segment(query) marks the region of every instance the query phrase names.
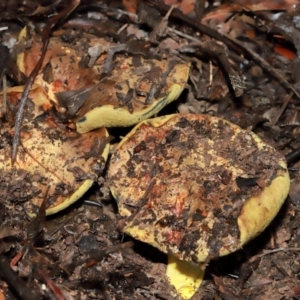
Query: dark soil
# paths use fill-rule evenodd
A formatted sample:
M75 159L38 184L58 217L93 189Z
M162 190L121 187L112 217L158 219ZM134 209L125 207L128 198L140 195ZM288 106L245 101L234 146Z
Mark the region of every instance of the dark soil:
M224 10L222 15L218 10L214 18L210 17L217 8L213 7L214 1L210 1L205 11L206 20L198 24L195 11L185 15L175 8L168 21L169 31L163 33L159 30L165 23L161 20L169 8L161 1L140 1L140 24L126 14L121 1L84 1L64 20L57 25L52 33L65 39L79 39L82 31L106 38L110 41L128 43L140 36L150 40L151 55L176 57L191 63L190 77L185 90L179 99L163 109L158 115L180 112L201 113L221 117L245 129L252 130L266 142L280 152L288 161L291 184L289 196L276 218L266 230L242 249L232 254L209 262L203 284L193 299L256 300L273 300L300 299L300 181L299 172L300 140L298 136L300 120L299 109L300 105L299 58L299 29L298 16L300 7L283 2L268 9L268 3L263 1L263 11L256 11L254 6L239 6L238 12L222 0ZM37 192L26 171L20 170L0 171L0 299L61 299L138 299L177 299L165 275L167 256L154 248L122 234L123 221L116 204L108 189L106 168L91 190L81 199L67 209L47 218L42 207L36 217L32 219L27 215L26 200ZM16 1L3 1L0 5L0 27L9 27L1 32L0 63L1 78L6 72L8 85L24 85L26 78L16 70L15 59L17 45L10 53L3 47L17 35L24 24L35 24L40 28L47 23L48 16L62 10L65 5L28 1L26 6ZM6 122L4 112L0 110L0 149L6 147L10 138L1 131L2 122ZM112 144L116 144L130 129L113 128L108 131L115 138ZM130 24L124 30L118 31L124 24ZM91 12L98 18L87 18ZM16 108L8 103L10 111ZM202 43L197 46L196 39Z

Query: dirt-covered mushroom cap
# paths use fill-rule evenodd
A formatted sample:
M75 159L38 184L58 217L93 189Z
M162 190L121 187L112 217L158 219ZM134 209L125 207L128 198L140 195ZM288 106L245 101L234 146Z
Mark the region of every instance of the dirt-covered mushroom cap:
M235 251L264 230L277 214L288 193L289 187L289 177L284 157L252 132L243 130L237 126L217 117L187 114L188 115L172 115L151 119L138 124L119 144L111 159L108 174L112 193L118 203L120 214L125 217L124 231L138 240L148 243L164 252L173 254L172 260L186 261L200 263ZM185 299L190 297L182 294Z
M85 33L72 44L63 42L60 37L51 37L40 74L35 78L35 83L43 87L55 105L66 110L66 117L75 121L77 132L84 133L102 127L132 126L154 115L171 102L178 98L185 87L189 73L189 63L183 62L176 58L167 59L153 58L153 55L148 54L148 45L136 42L136 46L131 44L122 46L109 42L104 39ZM32 35L32 46L18 56L18 67L28 76L36 64L36 59L40 56L42 43L37 37ZM26 30L23 30L19 38L27 38ZM122 50L117 51L118 47Z
M40 86L34 85L30 92L25 109L23 124L20 136L21 140L14 166L11 162L12 140L14 133L12 126L14 119L11 114L7 114L8 122L3 122L1 127L2 145L0 152L0 181L5 183L6 189L1 191L1 196L9 201L16 202L23 202L28 213L34 213L44 200L46 200L46 215L53 214L69 206L80 198L92 185L97 179L103 168L109 152L108 135L105 127L85 134L80 134L73 130L66 128L56 121L50 110L52 106L45 92ZM8 89L7 96L10 103L17 107L24 87L14 87ZM0 93L0 104L2 99L2 95Z

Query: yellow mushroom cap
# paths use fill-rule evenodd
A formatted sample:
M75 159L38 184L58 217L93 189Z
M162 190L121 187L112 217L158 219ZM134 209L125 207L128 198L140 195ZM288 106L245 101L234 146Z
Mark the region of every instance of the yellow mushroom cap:
M60 37L50 37L49 43L41 71L35 79L35 84L42 86L55 105L65 109L67 113L67 117L72 119L76 124L76 128L79 133L85 133L101 127L124 127L134 125L154 115L171 102L177 99L185 87L189 73L189 63L181 62L178 58L164 59L155 59L144 53L136 53L135 55L123 54L119 52L115 53L109 65L108 52L118 45L101 38L85 33L72 44L63 42ZM18 67L28 76L41 52L41 42L32 32L32 46L18 56ZM99 50L98 56L94 57L86 55L95 47ZM25 28L20 35L20 39L27 37ZM147 49L148 45L140 45L140 51ZM84 60L89 60L88 64Z
M84 106L78 112L78 117L76 123L77 132L83 133L102 126L107 127L124 127L134 125L156 114L167 105L178 98L183 90L187 81L189 73L189 64L167 60L143 59L140 66L137 68L133 66L132 58L122 58L117 61L114 69L107 79L100 83L87 100ZM137 72L137 69L144 70L142 73Z
M1 133L3 146L0 150L0 179L7 181L7 191L15 191L7 194L7 200L16 201L26 201L25 206L30 214L34 212L36 207L39 207L46 196L46 215L53 214L66 208L76 201L89 189L98 177L101 170L97 170L106 160L109 152L108 133L105 128L99 129L82 135L57 123L50 112L51 104L43 89L35 84L29 94L29 98L25 109L23 125L20 136L21 140L15 164L11 165L11 142L14 132L11 128L14 120L8 113L8 122L2 124ZM8 88L7 95L8 99L12 104L17 105L23 91L23 87Z
M233 252L262 231L276 215L287 195L289 187L289 178L284 158L271 147L262 142L260 138L250 131L245 131L237 126L219 118L203 115L171 115L145 121L135 127L120 143L110 162L109 175L111 190L118 202L120 214L127 217L126 232L143 241L150 243L167 253L171 252L182 259L197 262L205 261L208 256L214 257Z
M108 172L111 190L118 203L120 214L125 217L124 231L135 238L154 246L166 253L171 253L180 260L198 263L233 252L263 231L276 215L288 194L289 186L289 177L284 157L273 148L265 143L256 135L220 118L204 115L172 115L151 119L138 124L119 144L111 159Z

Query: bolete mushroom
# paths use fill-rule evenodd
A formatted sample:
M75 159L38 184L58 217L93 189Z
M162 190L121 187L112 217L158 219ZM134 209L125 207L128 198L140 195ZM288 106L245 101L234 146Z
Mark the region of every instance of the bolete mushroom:
M118 45L102 38L85 33L73 43L63 42L60 37L51 37L43 63L42 69L34 82L44 88L50 98L57 107L65 109L67 118L75 122L78 133L85 133L100 127L122 127L131 126L151 117L157 113L168 104L178 98L185 86L189 73L189 63L182 62L178 59L165 59L153 58L148 53L149 44L137 44L135 48L133 44L123 45ZM18 67L28 76L36 64L36 58L41 55L42 42L32 33L32 45L18 56ZM27 39L27 32L24 28L20 34L20 39ZM96 58L91 53L96 51Z
M15 123L13 118L2 127L1 136L6 147L0 148L0 166L3 178L9 181L8 190L14 188L13 183L19 176L20 171L26 179L21 182L31 187L26 198L27 211L35 211L33 206L40 207L49 186L46 208L46 215L53 214L67 207L79 199L97 179L107 158L109 150L107 126L131 126L157 113L166 105L177 98L184 88L189 72L189 64L174 60L145 58L140 52L148 49L131 49L132 56L125 55L114 50L126 50L130 45L119 46L102 38L87 34L83 34L80 39L70 43L63 42L60 37L51 37L45 55L40 72L36 77L27 102L21 135L21 143L15 165L13 167L10 160L11 150L11 140L14 134L11 125ZM18 55L17 64L20 70L29 76L41 55L42 41L33 31L30 35L25 27L19 35L19 39L31 39L30 47ZM24 87L14 87L8 90L8 101L17 106ZM15 200L20 194L7 195L7 199ZM93 56L89 50L95 47L100 51ZM69 129L76 126L77 131ZM23 186L17 188L27 190Z
M168 254L167 277L182 298L187 299L191 298L201 284L204 273L204 262L236 251L263 231L277 214L288 193L289 187L289 176L284 157L273 148L265 143L253 132L241 128L225 120L207 115L177 114L146 120L137 125L119 144L112 156L108 171L111 192L118 204L119 211L125 220L124 231L136 239L149 244Z
M45 92L40 86L34 85L31 89L25 110L22 130L20 135L21 140L15 164L12 166L11 159L12 139L15 132L10 125L14 123L14 115L7 113L8 122L1 123L1 130L0 167L1 171L0 182L6 182L6 200L14 202L24 201L28 213L33 214L46 197L46 215L51 215L66 208L76 201L90 188L101 172L109 153L108 132L103 128L83 134L68 129L56 122L55 118L50 112L52 105ZM7 97L11 105L17 106L22 95L23 87L12 87L7 90ZM3 97L0 93L0 105Z

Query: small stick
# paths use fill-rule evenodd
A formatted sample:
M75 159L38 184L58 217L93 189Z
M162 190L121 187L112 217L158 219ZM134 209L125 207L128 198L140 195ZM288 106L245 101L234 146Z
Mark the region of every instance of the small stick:
M213 61L209 60L209 87L212 87L213 79L213 67L212 62Z
M32 299L41 299L42 297L40 291L28 287L26 283L11 269L10 264L6 256L2 255L0 255L0 273L2 277L11 289L13 289L20 298L25 300Z
M106 249L99 250L98 252L83 259L80 259L69 264L60 266L61 269L68 273L72 273L68 271L74 269L74 268L83 264L87 264L91 261L95 262L100 261L106 256L111 253L123 250L125 248L131 247L134 245L134 241L129 241L124 243L105 248Z
M197 21L200 25L201 24L202 16L203 18L205 8L205 4L206 0L196 0L195 3L195 5L194 10L196 15Z
M16 115L15 126L15 131L13 139L12 148L11 158L12 166L16 159L18 147L20 143L20 134L23 116L25 107L31 87L42 65L46 52L49 41L49 36L51 31L56 24L62 17L66 17L68 15L80 4L80 0L73 0L71 4L66 8L52 18L47 24L44 28L42 32L42 46L41 55L37 63L34 68L31 72L26 82L18 110Z
M265 60L258 54L248 47L245 47L241 42L236 39L233 38L228 35L224 34L225 37L230 40L234 43L239 46L247 53L251 56L256 63L260 63L262 68L268 72L276 79L286 88L290 90L296 95L298 99L300 99L300 95L298 92L284 77L274 68Z
M276 253L281 251L285 252L292 251L298 251L296 252L300 251L300 248L294 248L290 247L292 248L286 247L283 247L275 249L271 250L268 250L263 253L259 255L258 256L258 257L262 257L269 254Z
M300 147L296 149L286 155L285 157L288 164L291 164L297 161L298 159L299 161L300 155Z
M7 82L6 73L4 72L2 82L3 80L3 92L2 96L3 94L2 101L2 114L1 116L4 121L8 120L7 119Z
M157 37L165 36L167 31L168 20L170 15L175 7L176 6L172 5L167 13L162 19L159 25L150 33L149 38L153 41L157 39Z
M276 117L271 124L272 126L276 125L276 124L278 121L280 117L284 111L290 100L293 94L291 93L287 95L286 95L283 103Z
M52 291L54 293L58 300L66 300L62 292L56 284L51 280L49 276L45 274L42 270L38 270L39 275L40 275L47 284Z

